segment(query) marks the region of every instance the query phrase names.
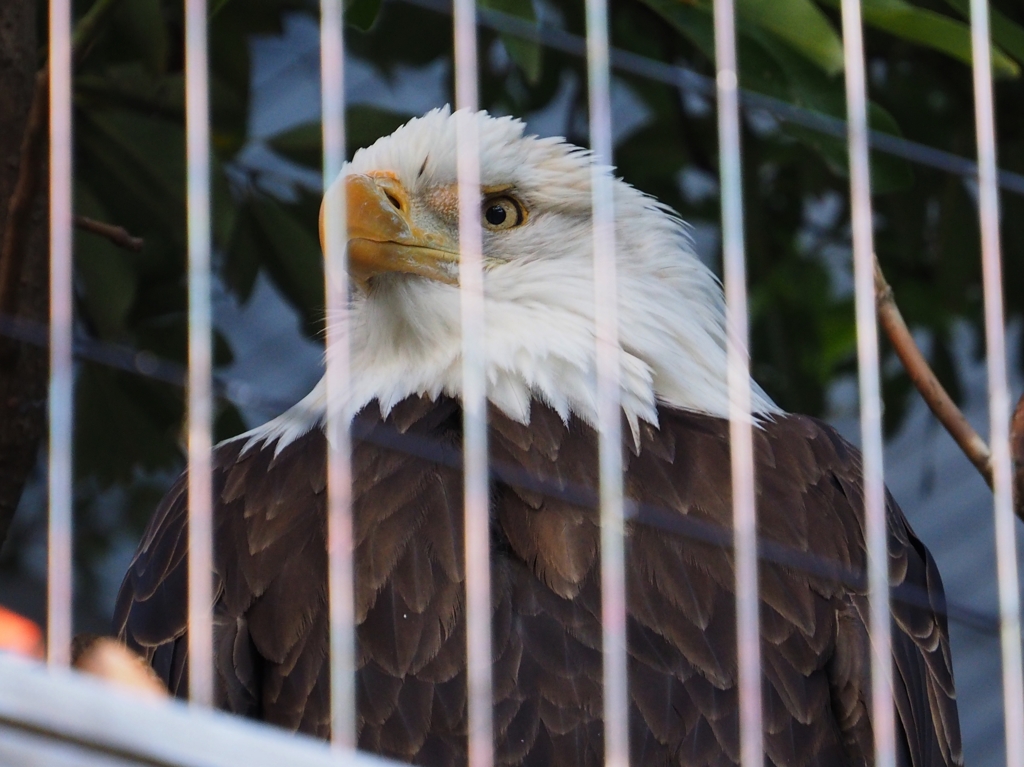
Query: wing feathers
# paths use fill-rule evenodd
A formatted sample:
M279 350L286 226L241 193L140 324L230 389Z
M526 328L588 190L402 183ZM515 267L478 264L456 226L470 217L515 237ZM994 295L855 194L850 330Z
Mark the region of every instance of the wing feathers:
M459 404L416 397L398 403L382 418L374 405L357 418L352 459L356 549L359 739L362 748L422 764L456 766L465 763L466 725L462 477L452 456L461 436ZM591 428L535 401L528 427L490 410L493 479L492 564L496 764L581 767L601 763L603 750L599 543L596 497L597 441ZM829 428L800 416L779 416L755 432L759 535L773 546L760 565L765 763L788 767L871 764L870 672L862 573L865 561L859 455ZM632 762L646 765L736 765L738 758L734 575L731 549L671 525L685 519L731 535L728 423L708 416L662 410L659 427L639 423L640 452L624 449L626 492L659 526L632 520L627 527L627 590ZM275 454L274 446L221 445L215 453L218 700L228 709L322 736L329 734L323 433L316 429ZM895 701L901 739L901 767L934 767L963 764L940 578L935 565L889 498ZM158 509L119 593L114 628L147 657L174 692L183 693L186 673L186 477L181 478Z

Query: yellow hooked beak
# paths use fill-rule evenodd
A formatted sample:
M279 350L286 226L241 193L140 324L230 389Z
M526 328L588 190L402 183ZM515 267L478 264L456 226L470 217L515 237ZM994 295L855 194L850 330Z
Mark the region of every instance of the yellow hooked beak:
M372 174L348 176L343 180L347 221L347 244L348 266L351 277L362 290L368 291L371 278L388 273L403 273L417 275L450 285L458 285L458 247L447 235L418 228L413 224L409 196L400 182L391 173L380 172ZM338 194L337 187L331 187L320 208L319 223L321 244L326 252L326 233L328 208L331 196Z

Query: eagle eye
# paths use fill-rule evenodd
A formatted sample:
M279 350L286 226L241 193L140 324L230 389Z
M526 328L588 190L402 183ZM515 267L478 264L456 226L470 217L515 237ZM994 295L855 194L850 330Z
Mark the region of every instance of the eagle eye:
M494 231L508 230L522 224L525 218L523 209L516 199L507 195L501 195L486 199L483 204L483 220L487 228Z

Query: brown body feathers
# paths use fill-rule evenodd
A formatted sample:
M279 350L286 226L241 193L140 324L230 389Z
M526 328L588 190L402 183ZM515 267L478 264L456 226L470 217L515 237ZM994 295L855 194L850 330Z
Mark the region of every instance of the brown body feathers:
M457 401L411 398L380 419L374 402L354 422L354 457L359 747L404 761L443 766L466 763L466 702L460 409ZM599 536L596 507L596 433L575 418L568 424L536 401L529 427L491 411L494 706L497 765L597 766L602 760ZM639 451L624 446L630 521L626 524L631 748L633 765L735 765L739 759L728 424L720 418L661 409L659 429L643 426ZM830 428L804 416L779 416L755 433L760 538L764 542L760 576L765 763L785 767L873 764L860 455ZM226 709L320 736L329 735L326 581L324 435L318 428L280 451L260 444L242 453L242 440L221 445L215 453L215 643L218 703ZM889 536L898 764L919 767L962 764L942 587L935 564L889 497ZM173 693L186 694L186 482L183 476L160 505L125 579L116 610L115 631L146 656Z

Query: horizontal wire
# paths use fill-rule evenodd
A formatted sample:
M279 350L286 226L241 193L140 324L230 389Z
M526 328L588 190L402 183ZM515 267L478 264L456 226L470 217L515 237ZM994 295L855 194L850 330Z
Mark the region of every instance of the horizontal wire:
M714 99L716 95L715 79L683 66L670 64L622 49L611 48L611 62L614 69ZM875 130L868 130L868 142L873 149L922 165L963 177L978 177L978 163L965 157L901 137ZM495 31L544 44L550 48L582 57L586 55L585 38L567 31L534 23L499 11L481 8L478 13L480 24ZM840 138L847 136L846 120L792 104L784 100L740 88L740 105L766 111L783 121ZM1024 196L1024 175L1001 169L998 173L999 187ZM400 0L406 4L445 14L450 13L450 8L441 0Z
M75 340L73 350L76 358L126 372L161 383L183 388L186 380L184 365L116 344L80 338ZM699 541L732 547L732 531L709 522L679 515L678 510L640 503L626 497L626 517ZM395 429L391 435L383 425L376 432L358 418L351 435L355 438L454 468L461 468L461 451L441 440L400 433ZM858 589L866 585L866 574L785 544L761 540L758 546L760 558ZM507 484L580 506L597 508L599 500L596 490L553 479L538 477L517 467L491 462L494 476ZM229 404L256 409L269 415L276 415L289 408L293 402L253 393L253 388L242 382L214 375L214 394ZM47 324L25 318L0 315L0 335L43 348L48 348ZM994 636L999 636L999 618L966 605L947 601L946 608L937 610L953 621L978 632ZM894 588L894 600L925 607L931 606L928 595L922 590L903 584Z

